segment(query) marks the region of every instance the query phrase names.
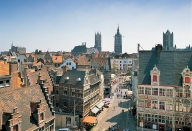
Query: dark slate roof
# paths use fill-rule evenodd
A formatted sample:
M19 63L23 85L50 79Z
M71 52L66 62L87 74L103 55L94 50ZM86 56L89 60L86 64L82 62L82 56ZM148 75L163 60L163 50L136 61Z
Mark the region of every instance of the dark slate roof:
M31 116L30 102L40 102L41 99L43 101L46 106L45 119L46 117L45 122L48 120L49 120L54 117L51 112L49 107L45 99L45 97L43 93L42 94L42 90L39 85L36 85L28 87L15 89L16 90L11 90L8 88L0 93L0 118L2 118L2 114L3 112L12 113L14 108L17 107L19 114L22 115L21 118L22 119L21 128L22 131L25 131L30 128L35 127L35 128L38 127L34 118L29 116ZM0 119L0 130L1 128L1 120L3 119Z
M60 83L72 84L77 85L75 84L82 85L84 84L84 78L86 74L86 71L84 70L68 70L68 71L64 73L59 82ZM100 81L100 79L93 73L89 73L90 83L91 85L96 83ZM79 78L82 80L79 82L78 84L76 80ZM65 81L66 77L69 77L69 80L66 81L66 79ZM92 70L88 71L91 72L92 72Z
M78 45L80 46L75 46L73 50L71 51L74 52L79 52L86 53L87 51L87 49L85 45Z
M73 70L69 70L63 74L59 82L60 83L65 83L65 82L68 84L75 84L73 85L77 84L77 83L76 79L77 81L77 78L81 78L81 80L78 84L81 85L85 84L84 83L84 78L86 71ZM67 82L66 82L65 78L68 77L69 77L69 81L68 79Z
M192 51L161 51L160 56L160 60L157 56L157 51L155 50L151 51L139 51L139 69L138 80L138 84L150 84L150 72L156 64L157 67L160 71L160 85L177 86L181 86L182 84L182 78L181 74L184 69L184 68L188 66L191 71L192 69Z

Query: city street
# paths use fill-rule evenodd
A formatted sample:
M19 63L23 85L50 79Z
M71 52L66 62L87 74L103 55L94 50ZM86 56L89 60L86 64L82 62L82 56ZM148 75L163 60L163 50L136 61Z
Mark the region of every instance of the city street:
M95 131L104 131L108 130L110 126L114 126L113 130L114 128L115 130L118 126L118 131L123 131L123 129L127 129L126 128L132 131L134 131L136 130L136 126L134 117L131 112L128 111L129 108L132 102L130 99L124 99L120 97L117 97L117 94L121 94L122 92L123 96L127 90L128 89L123 89L119 88L119 83L123 82L120 79L120 82L114 85L113 86L112 91L114 95L112 96L112 100L109 108L104 111L103 114L99 115L98 118L98 123L94 129L92 130ZM115 91L117 88L118 90L117 92ZM116 125L118 124L119 126ZM119 90L120 89L120 92Z

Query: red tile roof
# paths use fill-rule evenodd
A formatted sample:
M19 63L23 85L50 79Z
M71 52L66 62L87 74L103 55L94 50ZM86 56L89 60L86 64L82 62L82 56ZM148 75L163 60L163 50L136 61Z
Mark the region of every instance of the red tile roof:
M5 75L9 75L9 63L5 62L2 60L0 60L0 76Z

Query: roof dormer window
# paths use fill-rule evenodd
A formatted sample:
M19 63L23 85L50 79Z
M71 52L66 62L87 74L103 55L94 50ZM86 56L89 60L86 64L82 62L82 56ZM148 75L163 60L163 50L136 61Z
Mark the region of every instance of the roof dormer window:
M185 83L190 83L190 78L191 77L187 76L185 78Z
M156 64L153 69L150 71L151 79L151 85L159 85L160 83L160 72L156 66Z
M191 74L190 69L189 70L188 65L183 71L181 74L183 78L183 86L188 85L189 85L191 80L190 81L191 77L190 79Z
M157 80L157 75L153 75L153 81L156 82Z

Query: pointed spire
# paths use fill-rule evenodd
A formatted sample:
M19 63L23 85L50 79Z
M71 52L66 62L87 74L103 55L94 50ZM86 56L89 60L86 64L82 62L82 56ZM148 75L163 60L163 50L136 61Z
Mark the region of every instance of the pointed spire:
M118 26L117 33L119 33L119 23Z

